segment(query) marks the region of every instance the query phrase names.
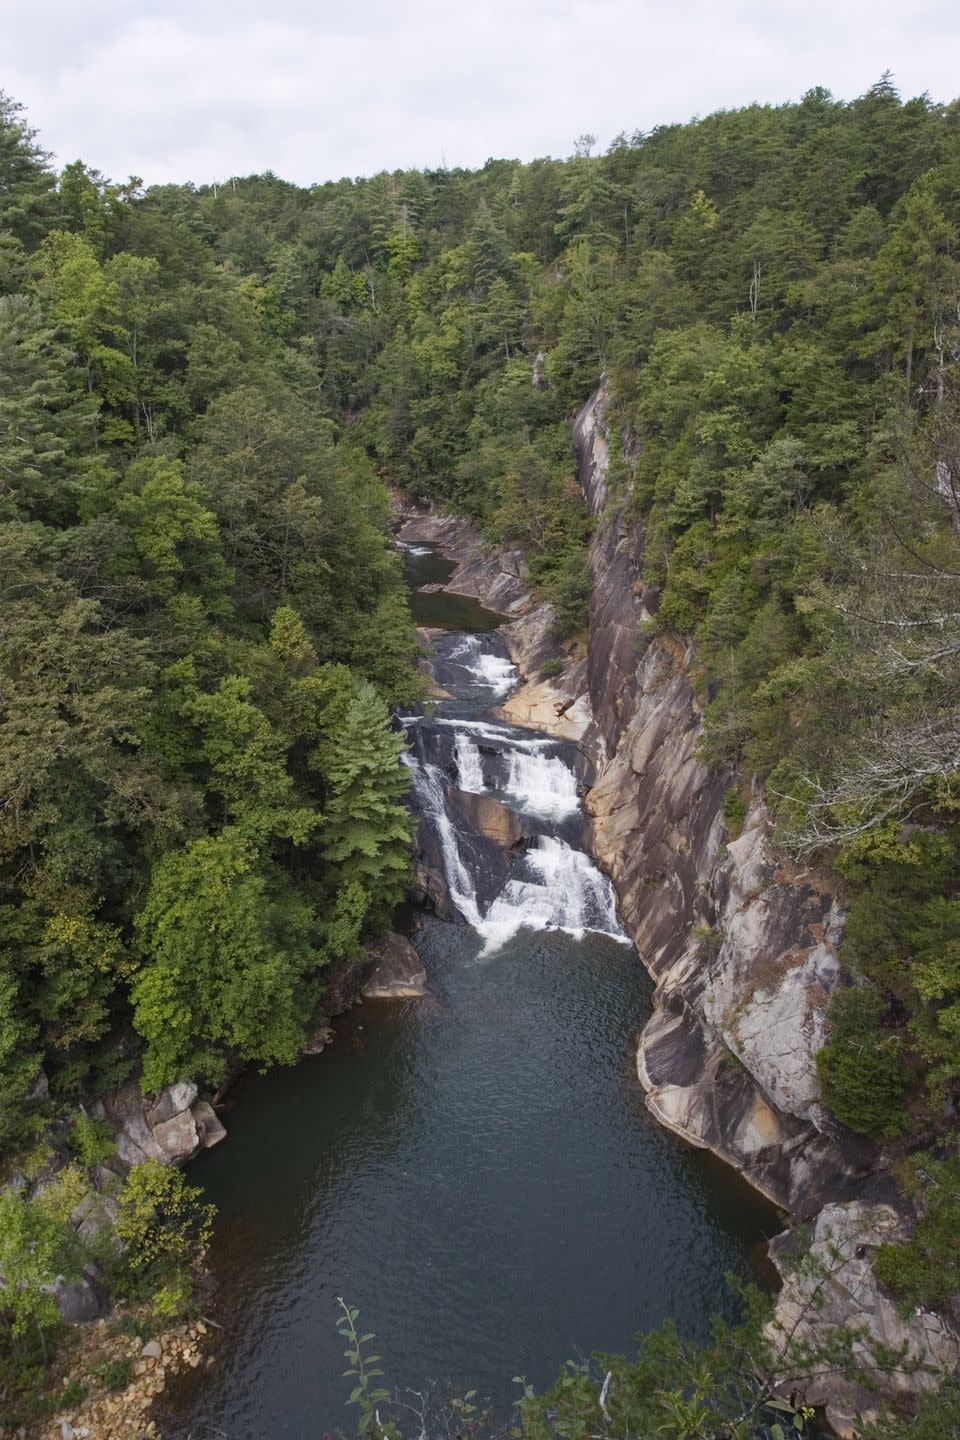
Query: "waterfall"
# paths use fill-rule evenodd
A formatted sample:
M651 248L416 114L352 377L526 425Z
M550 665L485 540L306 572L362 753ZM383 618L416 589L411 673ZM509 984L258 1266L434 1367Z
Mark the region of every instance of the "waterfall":
M521 930L564 930L579 939L589 930L629 943L618 925L613 888L587 855L553 832L580 811L575 772L563 755L561 742L498 722L445 716L431 719L410 718L403 723L414 726L417 754L404 757L413 770L419 810L432 828L440 851L449 900L463 920L483 937L485 956L499 949ZM481 848L469 839L474 833L461 813L452 809L447 792L450 784L462 792L487 794L532 818L539 832L526 849L505 855L510 870L504 883L486 869ZM478 882L484 879L489 896L491 877L499 891L485 904L478 895ZM479 746L485 742L494 755L485 772ZM490 775L501 774L501 784L491 784Z
M561 929L580 939L589 930L629 943L619 926L612 887L586 854L553 837L544 836L526 853L525 861L532 878L512 878L491 905L478 928L486 941L484 954L498 949L523 927L537 930Z
M413 767L415 792L422 811L435 831L442 853L445 877L450 898L463 919L474 928L479 930L483 923L478 904L475 882L461 854L457 834L448 811L441 773L435 766L417 763L405 755L404 759Z
M504 698L517 681L517 670L509 658L485 650L483 638L473 633L463 636L447 656L448 661L453 662L462 667L480 685L489 690L494 701L498 701Z
M463 791L473 793L483 793L485 786L482 764L479 749L463 732L456 733L454 752L458 775L458 788Z
M576 814L579 804L575 774L559 756L552 756L544 752L545 748L531 751L517 749L511 753L505 790L524 813L548 819L560 820Z

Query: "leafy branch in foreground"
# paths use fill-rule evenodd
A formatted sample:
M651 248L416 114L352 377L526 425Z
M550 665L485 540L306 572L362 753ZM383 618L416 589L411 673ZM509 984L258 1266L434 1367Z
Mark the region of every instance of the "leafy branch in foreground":
M371 1382L383 1376L384 1371L376 1367L380 1356L364 1353L364 1346L375 1339L374 1333L359 1334L356 1327L359 1310L346 1304L342 1297L336 1297L342 1314L337 1324L338 1333L349 1343L344 1353L350 1365L343 1375L356 1378L356 1383L346 1404L359 1406L358 1434L362 1436L370 1434L390 1440L399 1440L399 1432L392 1422L382 1423L377 1406L390 1399L390 1391Z

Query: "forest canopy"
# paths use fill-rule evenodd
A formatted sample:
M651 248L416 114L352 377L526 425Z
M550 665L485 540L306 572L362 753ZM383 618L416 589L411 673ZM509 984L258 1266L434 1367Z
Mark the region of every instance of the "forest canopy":
M840 988L819 1070L837 1118L860 1133L935 1141L958 1100L960 1013L960 605L960 104L901 98L887 75L852 103L815 88L791 105L757 105L619 137L602 153L583 135L568 159L491 160L480 170L401 171L298 188L267 172L213 185L116 183L78 160L56 173L18 103L0 96L0 1041L0 1146L24 1145L53 1109L99 1095L138 1069L148 1091L189 1076L215 1086L238 1064L292 1061L323 998L324 973L384 926L407 885L410 826L391 708L421 696L416 643L389 525L389 487L471 516L490 541L525 546L534 582L555 607L557 637L575 641L587 618L589 520L575 480L569 420L606 377L611 501L644 531L642 589L653 629L692 642L707 761L731 775L730 824L762 790L793 853L836 865L850 901ZM940 1267L929 1257L900 1267L912 1280Z

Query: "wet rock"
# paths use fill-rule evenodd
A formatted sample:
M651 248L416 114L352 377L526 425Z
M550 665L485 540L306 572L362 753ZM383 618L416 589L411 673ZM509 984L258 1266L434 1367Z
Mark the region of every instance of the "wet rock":
M315 1029L309 1036L301 1051L302 1056L313 1056L321 1054L334 1039L335 1031L325 1022Z
M479 832L502 848L510 849L525 839L533 837L537 832L521 815L491 795L451 790L451 801Z
M365 999L385 999L418 998L426 993L427 977L419 956L410 942L400 935L391 932L380 940L371 950L376 957L376 965L361 991Z

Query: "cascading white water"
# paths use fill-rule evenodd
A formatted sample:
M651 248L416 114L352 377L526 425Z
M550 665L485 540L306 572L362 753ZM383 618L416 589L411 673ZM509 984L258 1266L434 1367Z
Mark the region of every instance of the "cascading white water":
M475 635L468 635L450 652L448 659L457 663L470 673L481 685L490 690L492 698L496 701L504 698L517 680L517 670L508 658L484 651L481 640Z
M454 753L458 776L458 789L470 793L482 793L485 789L485 784L480 753L476 744L464 733L458 732L456 736Z
M553 837L543 836L525 857L527 867L533 871L534 879L511 879L489 907L479 928L486 942L483 953L487 954L499 948L523 927L537 930L561 929L580 939L587 930L608 935L625 943L629 943L619 926L612 887L608 879L600 873L586 854Z
M510 756L506 787L506 792L522 812L547 819L560 820L575 814L579 807L576 778L570 767L558 756L552 756L541 750L528 751L516 750Z
M415 790L421 809L435 830L440 846L449 896L462 918L474 928L480 930L484 922L478 906L475 882L461 855L455 828L447 811L446 798L440 771L433 765L418 763L408 756L401 757L413 768Z
M461 840L449 810L443 770L427 761L416 762L409 754L404 758L412 767L419 806L433 829L440 849L449 898L465 922L484 938L484 956L498 950L523 928L538 930L561 929L579 938L588 930L629 943L618 925L613 888L587 855L555 835L542 834L515 863L515 873L491 902L481 909L475 877L462 851ZM487 791L476 736L498 741L507 769L506 787L493 793L524 812L553 823L568 817L579 809L575 774L560 756L545 753L554 742L549 739L518 734L508 727L480 721L442 719L433 724L455 726L454 747L458 789L476 793Z

